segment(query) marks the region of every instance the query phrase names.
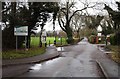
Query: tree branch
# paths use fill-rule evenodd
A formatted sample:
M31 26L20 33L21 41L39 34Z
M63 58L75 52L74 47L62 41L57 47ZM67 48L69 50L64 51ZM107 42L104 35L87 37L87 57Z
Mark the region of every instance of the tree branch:
M96 4L95 5L88 7L89 6L82 8L84 9L78 10L76 10L70 17L69 22L70 22L72 18L77 12L85 10L85 9L94 7Z
M72 18L77 12L87 9L87 7L84 8L80 10L76 10L70 17L69 22L70 22Z
M59 25L60 26L62 30L66 32L66 31L61 24L60 19L60 17L58 17L58 21Z
M69 9L73 6L74 6L75 3L73 1L68 8Z
M61 21L64 27L64 22L61 18Z
M61 11L62 12L65 14L66 17L67 15L65 11L62 11L66 8L62 8Z

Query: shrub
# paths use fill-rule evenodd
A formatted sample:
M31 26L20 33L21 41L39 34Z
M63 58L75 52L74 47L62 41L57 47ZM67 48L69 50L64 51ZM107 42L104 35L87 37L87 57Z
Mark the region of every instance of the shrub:
M95 43L96 42L95 38L97 37L95 35L91 35L88 39L90 43Z
M120 32L118 32L115 34L116 44L119 45L120 45Z
M110 43L111 45L115 45L115 34L111 34L110 37Z
M110 41L111 45L120 45L120 40L119 42L120 36L120 32L118 32L116 33L111 35L110 37Z

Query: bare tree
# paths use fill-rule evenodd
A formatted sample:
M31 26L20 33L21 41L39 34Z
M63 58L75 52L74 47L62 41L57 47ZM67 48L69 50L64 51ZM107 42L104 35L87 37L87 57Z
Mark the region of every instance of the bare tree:
M82 28L85 21L85 16L81 14L83 13L78 13L76 14L75 14L71 21L70 26L72 28L73 32L73 34L76 34L77 32L77 36L76 37L80 39L80 37L79 33L81 28Z
M94 7L96 5L90 6L88 5L79 10L73 10L75 11L72 10L75 4L75 2L71 2L71 4L68 0L68 3L67 1L64 7L63 7L59 10L58 19L59 24L61 28L64 32L66 32L68 39L67 40L68 44L72 44L74 40L73 39L73 34L72 36L73 32L71 26L70 28L70 23L74 15L78 12L80 12L88 8Z

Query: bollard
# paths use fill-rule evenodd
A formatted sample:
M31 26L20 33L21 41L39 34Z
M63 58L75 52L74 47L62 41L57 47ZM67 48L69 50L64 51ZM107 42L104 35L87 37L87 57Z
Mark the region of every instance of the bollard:
M61 47L62 45L62 36L61 38Z
M50 39L49 41L49 47L50 45Z
M56 40L54 40L54 45L56 45Z
M45 43L45 48L47 45L47 43Z

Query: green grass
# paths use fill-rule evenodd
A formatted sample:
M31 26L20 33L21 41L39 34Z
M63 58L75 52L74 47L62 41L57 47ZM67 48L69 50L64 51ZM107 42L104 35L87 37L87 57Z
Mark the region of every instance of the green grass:
M39 37L31 37L31 46L39 46Z
M2 59L14 59L23 58L30 57L43 54L43 52L44 54L46 50L45 49L47 48L43 47L41 48L37 47L34 47L36 48L31 48L27 51L22 49L17 51L15 50L11 50L2 52Z
M47 37L47 43L48 45L50 40L50 44L54 44L54 40L55 38L53 37ZM56 43L59 44L61 44L61 38L56 37ZM62 38L62 44L67 44L66 39L67 38Z
M47 43L48 45L50 40L50 44L54 44L54 37L47 37L46 42L47 40Z
M47 48L44 47L44 43L42 48L38 47L39 45L39 37L31 37L31 48L27 51L24 50L24 48L22 49L17 50L19 51L14 50L10 50L2 52L2 59L14 59L23 58L30 57L38 55L45 53L45 49ZM47 37L47 43L48 45L50 40L50 44L53 44L54 42L54 37ZM56 38L57 44L57 45L61 45L61 42L60 44L61 40L57 40L60 39L58 37ZM66 43L66 39L64 38L62 38L62 44L65 45Z
M31 46L39 46L39 37L31 37ZM54 41L55 37L47 37L46 41L48 46L49 42L51 43L49 44L54 44ZM56 37L56 43L57 45L61 45L61 41L60 38ZM62 45L66 45L67 44L66 39L67 38L62 38Z

